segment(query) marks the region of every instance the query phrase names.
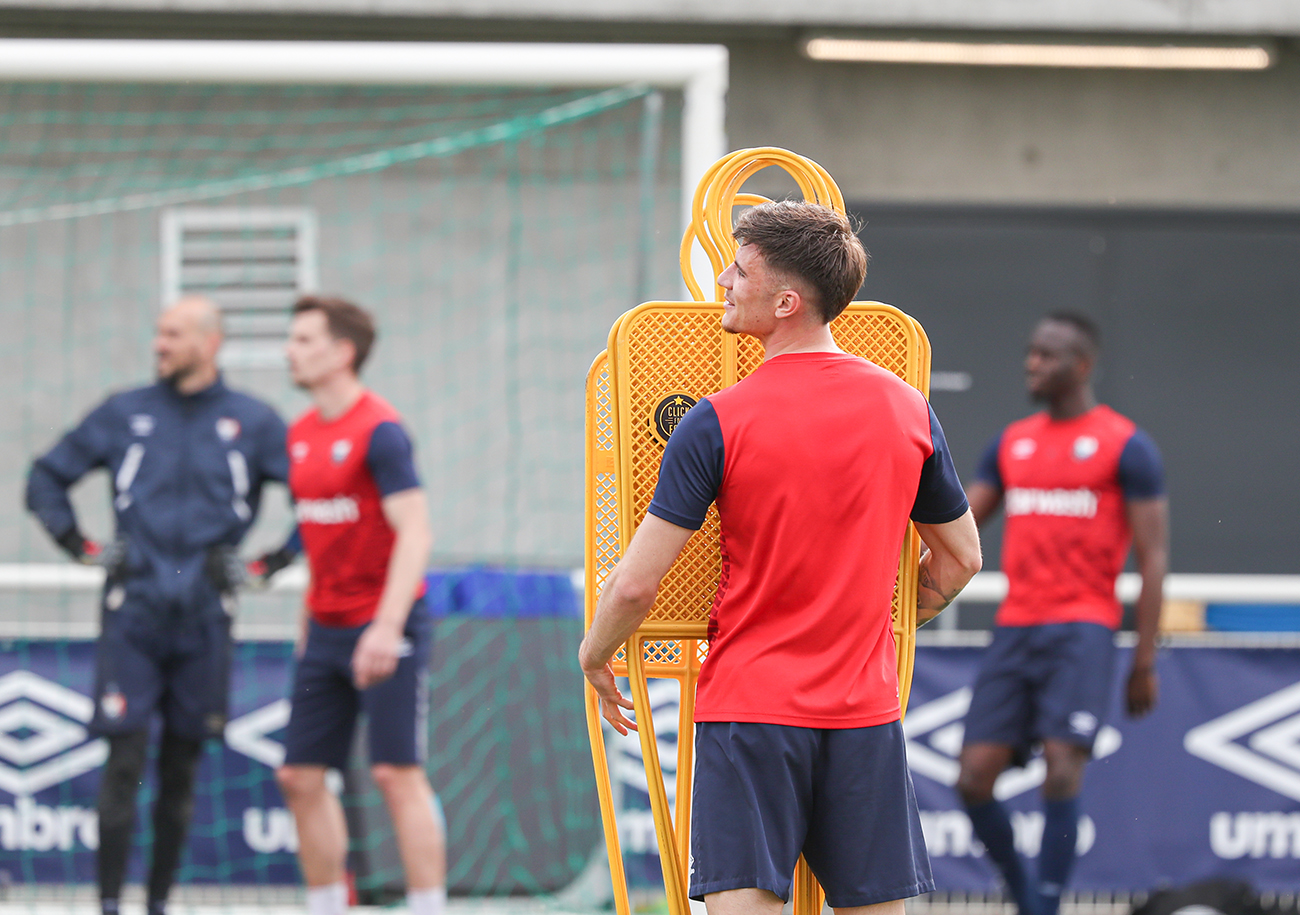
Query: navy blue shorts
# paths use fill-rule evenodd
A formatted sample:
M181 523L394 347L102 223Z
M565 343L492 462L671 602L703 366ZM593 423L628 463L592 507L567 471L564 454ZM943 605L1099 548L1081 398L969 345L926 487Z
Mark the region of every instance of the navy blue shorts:
M706 722L697 724L691 843L690 896L698 901L708 894L742 888L766 889L788 902L798 856L804 854L833 907L871 905L933 891L934 885L905 753L903 732L899 722L857 729L815 729L771 724Z
M1016 764L1024 765L1035 743L1050 737L1091 750L1112 701L1115 650L1112 630L1099 624L1075 622L1016 627L995 627L992 642L984 654L965 721L964 743L986 743L1013 747Z
M101 619L101 633L96 646L95 708L90 730L100 736L113 736L146 730L155 711L161 713L166 731L196 741L222 736L227 719L232 652L231 619L216 601L203 611L158 608L135 599L124 603L120 594L105 597Z
M285 735L285 764L318 765L342 770L347 766L358 713L366 713L369 762L401 765L424 764L427 749L428 665L432 642L432 623L422 598L410 611L405 629L402 655L392 677L365 690L358 690L352 680L351 658L364 627L330 627L311 622L303 655L297 662L292 689L290 716Z

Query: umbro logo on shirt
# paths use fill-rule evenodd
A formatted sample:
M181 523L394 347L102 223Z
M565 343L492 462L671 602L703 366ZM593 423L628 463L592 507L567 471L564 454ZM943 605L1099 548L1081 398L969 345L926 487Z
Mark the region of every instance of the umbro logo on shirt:
M1071 713L1068 720L1071 731L1086 737L1091 735L1097 728L1099 723L1097 717L1090 712L1081 710Z
M138 437L146 437L150 435L155 426L155 418L148 414L134 414L129 419L129 423L132 433Z
M307 442L303 441L298 441L293 444L290 450L290 456L295 463L305 460L310 450Z
M331 456L334 463L341 463L346 459L352 448L352 444L350 440L342 439L334 442L331 447Z
M1037 446L1036 440L1031 438L1022 438L1013 442L1010 447L1010 455L1013 459L1022 460L1027 459L1035 453Z

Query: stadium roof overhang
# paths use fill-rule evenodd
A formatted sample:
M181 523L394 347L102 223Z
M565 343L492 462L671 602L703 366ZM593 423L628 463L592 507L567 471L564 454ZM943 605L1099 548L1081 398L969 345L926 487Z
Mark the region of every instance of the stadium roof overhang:
M819 0L712 0L708 3L684 4L677 0L473 0L261 0L101 0L88 4L98 13L140 13L270 15L288 18L318 16L384 17L507 22L547 21L731 25L742 28L767 26L1067 32L1250 35L1300 35L1300 4L1277 0L1199 0L1195 3L1116 0L937 0ZM67 9L67 0L0 0L0 8Z

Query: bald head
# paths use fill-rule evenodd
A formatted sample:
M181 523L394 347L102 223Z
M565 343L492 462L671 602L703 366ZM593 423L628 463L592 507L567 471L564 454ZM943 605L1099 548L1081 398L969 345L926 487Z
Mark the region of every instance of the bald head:
M163 312L164 316L171 315L177 320L190 323L195 330L203 334L221 334L220 310L217 305L208 298L195 295L183 297Z
M172 385L183 394L191 394L210 386L217 378L217 356L222 340L220 312L215 303L201 296L186 296L163 311L158 321L154 345L158 378Z

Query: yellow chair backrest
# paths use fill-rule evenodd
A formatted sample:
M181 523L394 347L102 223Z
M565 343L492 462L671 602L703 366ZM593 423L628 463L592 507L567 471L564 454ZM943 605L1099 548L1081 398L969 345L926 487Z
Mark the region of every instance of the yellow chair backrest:
M653 494L666 441L677 419L692 403L741 379L763 362L762 348L753 338L725 334L720 327L721 302L646 302L621 316L610 331L608 349L593 362L587 381L586 622L589 627L601 587L644 516ZM685 862L689 859L689 812L695 679L705 654L708 616L721 568L717 511L712 507L704 526L690 540L662 583L659 595L643 625L614 660L615 672L630 678L670 912L687 914ZM917 322L897 309L877 302L853 303L831 326L838 345L845 351L874 361L928 395L930 356L928 340ZM784 151L758 150L736 153L719 161L702 182L695 201L715 215L709 219L697 218L683 243L684 274L694 294L701 295L686 267L690 241L702 239L717 276L735 254L730 234L730 206L763 200L737 192L745 177L769 163L788 167L797 157ZM910 524L901 555L893 609L902 706L906 709L914 652L919 541ZM669 808L650 709L647 677L673 678L681 683L675 811ZM629 909L602 726L594 693L588 686L586 709L618 913L627 915ZM804 195L844 208L834 184L816 164L803 160ZM806 915L821 911L821 891L802 861L796 874L795 913ZM726 208L725 227L715 214Z

